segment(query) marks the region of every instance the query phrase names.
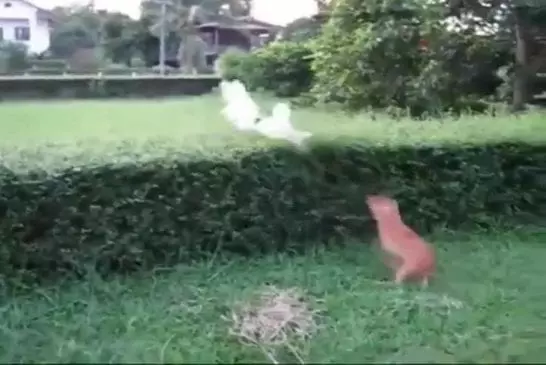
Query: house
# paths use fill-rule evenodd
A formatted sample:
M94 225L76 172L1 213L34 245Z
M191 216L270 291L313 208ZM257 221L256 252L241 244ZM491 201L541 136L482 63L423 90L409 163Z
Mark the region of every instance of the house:
M207 22L202 23L197 26L207 45L206 53L207 63L212 64L223 53L228 49L238 49L245 52L261 47L273 39L282 27L254 19L250 17L233 17L220 14L209 15Z
M53 16L51 12L38 7L26 0L0 0L0 40L24 43L28 48L29 52L34 53L41 53L47 50L50 45L50 32Z
M282 27L257 20L247 16L243 17L236 17L221 14L205 13L205 21L198 21L194 24L201 37L205 42L205 56L207 65L212 67L220 55L229 49L236 49L247 52L260 47L272 40L277 33ZM166 39L165 60L165 65L176 68L180 67L180 58L183 45L177 37L172 34L168 34ZM145 57L149 66L158 64L159 40L157 36L150 33Z

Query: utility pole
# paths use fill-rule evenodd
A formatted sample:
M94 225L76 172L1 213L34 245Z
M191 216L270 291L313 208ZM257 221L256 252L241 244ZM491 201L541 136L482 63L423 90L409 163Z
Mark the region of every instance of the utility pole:
M167 5L171 4L171 0L151 0L151 2L158 4L161 6L159 25L160 27L159 52L159 63L160 75L163 76L165 75L165 67L166 49L165 51L166 45L166 27Z
M160 75L164 77L165 71L165 33L166 11L166 2L162 1L161 4L161 15L160 38L159 56L160 68Z

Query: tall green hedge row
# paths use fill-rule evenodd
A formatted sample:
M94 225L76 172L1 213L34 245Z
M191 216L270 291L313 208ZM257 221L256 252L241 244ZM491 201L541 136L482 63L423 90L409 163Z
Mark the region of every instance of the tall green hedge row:
M350 236L360 238L365 243L375 231L363 199L370 193L388 193L396 197L407 220L423 232L439 225L459 227L487 224L487 217L528 213L537 216L546 212L546 147L512 143L477 147L391 147L315 145L306 152L285 148L257 151L234 151L221 157L182 155L177 159L161 159L129 164L97 164L93 167L70 168L50 174L39 170L22 172L0 163L0 274L5 277L15 277L22 273L33 279L43 279L67 272L82 274L91 267L103 273L124 271L190 261L226 251L246 255L278 251L301 251L311 245L336 242Z
M219 86L220 80L217 76L197 76L153 77L142 75L137 75L133 77L125 75L111 75L102 77L96 76L62 76L54 75L52 76L25 76L0 78L0 100L56 99L73 99L137 97L154 97L192 95L200 95L211 92L213 88Z

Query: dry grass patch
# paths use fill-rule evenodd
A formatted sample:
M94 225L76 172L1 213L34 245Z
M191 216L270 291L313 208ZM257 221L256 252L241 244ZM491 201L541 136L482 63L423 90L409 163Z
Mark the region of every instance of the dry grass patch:
M232 311L230 318L226 318L231 324L229 333L239 339L243 344L257 346L272 363L278 364L278 351L284 348L301 363L305 363L297 348L297 344L310 339L312 335L318 328L317 320L320 314L320 310L312 308L315 301L304 294L302 290L295 287L286 289L279 289L273 286L267 286L249 300L237 303Z

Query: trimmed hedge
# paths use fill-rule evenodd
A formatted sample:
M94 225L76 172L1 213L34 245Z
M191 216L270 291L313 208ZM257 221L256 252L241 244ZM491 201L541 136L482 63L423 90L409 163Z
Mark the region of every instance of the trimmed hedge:
M24 173L2 164L0 172L0 242L0 274L6 277L18 276L23 272L35 279L43 279L67 272L83 274L91 267L102 273L126 271L199 259L220 251L246 255L278 251L301 251L310 246L352 237L363 239L376 233L364 202L365 194L381 192L393 194L399 201L406 220L423 232L441 224L454 228L488 223L491 217L527 213L538 216L546 214L546 147L520 144L501 144L482 147L454 147L386 148L355 146L313 146L306 154L287 148L259 151L233 151L221 157L182 155L160 159L122 165L101 163L94 167L68 168L51 174L38 169ZM129 154L123 159L130 160L134 157Z
M108 76L104 77L92 76L24 76L22 77L14 77L0 78L0 100L7 99L26 99L89 98L126 97L156 97L182 95L199 95L211 92L213 88L219 86L220 78L213 76L192 77L184 76L154 77L148 76Z
M66 69L67 67L67 62L63 59L35 59L30 62L30 66L33 68L44 69Z
M70 76L89 75L89 71L82 71L72 70L69 68L54 68L36 67L27 70L21 71L16 74L12 74L11 76L30 75L64 75L66 74ZM134 73L138 75L148 75L159 74L159 70L157 69L142 67L133 67L131 68L128 67L124 68L107 68L99 69L96 73L100 72L104 75L131 75ZM180 72L173 72L167 69L165 71L166 74L180 74Z

